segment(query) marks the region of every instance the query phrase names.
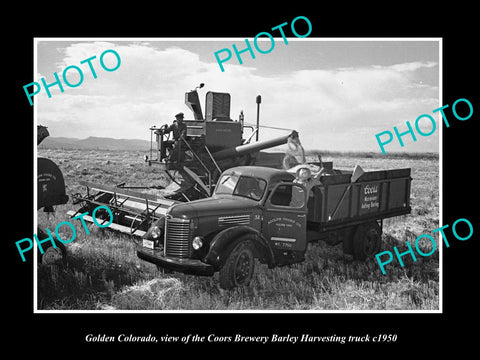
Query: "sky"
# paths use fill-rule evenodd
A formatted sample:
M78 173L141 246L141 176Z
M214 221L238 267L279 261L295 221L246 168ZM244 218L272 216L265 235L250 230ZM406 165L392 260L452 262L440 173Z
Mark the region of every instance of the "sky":
M240 50L245 48L245 38L219 39L85 39L36 39L36 82L44 77L47 84L54 82L54 71L62 78L64 69L72 65L78 66L85 77L77 88L65 86L62 94L56 85L50 88L52 97L48 98L44 90L34 97L37 123L48 127L51 136L82 138L91 136L150 140L149 127L173 122L175 113L184 112L186 120L194 117L184 103L184 93L202 83L206 86L198 91L204 111L206 91L227 92L231 94L231 118L237 120L242 109L247 123L256 123L256 96L261 94L260 125L299 131L301 143L308 150L355 151L381 151L374 134L398 127L399 131L407 130L406 120L414 126L416 118L423 114L431 114L440 125L438 115L431 112L440 106L440 45L438 39L372 39L354 40L350 39L288 38L288 45L281 37L276 39L273 49L264 55L254 49L255 59L247 52L241 54L243 64L239 63L234 54L231 59L223 64L225 71L221 71L213 53L227 47L233 52L232 43ZM386 146L386 151L439 152L439 132L437 127L437 131L428 137L417 136L416 142L407 136L403 137L405 144L403 148L395 141ZM101 53L111 49L119 54L121 63L116 71L104 71L99 62ZM261 127L260 140L273 138L284 134L288 131ZM106 67L114 68L117 60L110 52L104 58ZM73 84L79 82L78 73L70 68L67 78ZM91 62L98 77L94 79L88 65L80 61L96 56ZM267 37L257 43L263 50L272 46ZM427 134L433 126L427 122L421 122L419 127Z

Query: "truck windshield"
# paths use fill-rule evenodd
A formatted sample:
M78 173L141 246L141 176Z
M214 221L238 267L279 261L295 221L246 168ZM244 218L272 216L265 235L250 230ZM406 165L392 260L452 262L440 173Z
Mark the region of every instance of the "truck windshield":
M261 199L264 193L266 186L266 181L262 179L252 177L244 176L240 176L237 174L231 173L233 174L227 174L222 176L216 188L215 193L218 194L224 194L235 195L250 198L257 201Z

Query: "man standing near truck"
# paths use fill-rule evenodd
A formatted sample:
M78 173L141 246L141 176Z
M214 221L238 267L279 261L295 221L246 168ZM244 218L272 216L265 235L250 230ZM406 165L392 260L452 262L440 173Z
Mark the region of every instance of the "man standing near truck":
M286 154L283 160L283 169L287 170L299 164L303 164L306 162L305 153L303 146L301 145L298 132L294 131L290 134L292 135L288 137L287 144L287 148L285 154Z

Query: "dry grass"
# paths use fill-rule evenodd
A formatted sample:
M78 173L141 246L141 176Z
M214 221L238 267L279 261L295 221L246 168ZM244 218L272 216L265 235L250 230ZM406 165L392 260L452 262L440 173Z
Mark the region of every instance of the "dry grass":
M341 245L331 247L322 242L309 245L306 261L300 264L271 270L257 263L255 275L250 286L227 291L220 289L216 277L198 277L180 274L162 274L152 265L137 258L133 242L128 236L110 231L91 228L92 234L86 235L78 222L77 237L67 248L69 255L65 266L38 266L38 309L149 310L397 310L435 310L439 308L438 253L415 262L407 260L404 269L395 261L386 266L386 275L382 275L376 261L357 262L341 252ZM324 156L324 160L333 160L336 168L352 169L358 163L366 170L412 167L411 215L390 219L384 223L383 248L390 251L394 245L401 250L406 241L414 241L418 235L430 232L438 226L439 211L438 160L434 157L376 158L350 155L346 157L338 155ZM65 150L39 150L39 156L50 158L59 165L65 177L69 194L84 190L76 182L81 179L112 185L124 182L130 185L167 185L166 177L154 167L149 167L142 162L143 153L130 152ZM69 221L66 211L75 207L71 203L57 207L56 215L48 217L39 211L39 225L53 229L61 221Z

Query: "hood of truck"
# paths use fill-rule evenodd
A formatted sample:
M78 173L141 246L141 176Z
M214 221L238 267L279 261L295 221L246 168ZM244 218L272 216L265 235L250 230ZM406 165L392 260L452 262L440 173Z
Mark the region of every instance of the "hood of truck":
M169 215L176 218L183 218L204 217L236 215L242 213L249 214L253 208L258 207L258 201L237 196L223 195L208 198L194 201L187 203L183 203L177 204L170 208Z

